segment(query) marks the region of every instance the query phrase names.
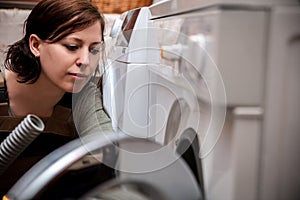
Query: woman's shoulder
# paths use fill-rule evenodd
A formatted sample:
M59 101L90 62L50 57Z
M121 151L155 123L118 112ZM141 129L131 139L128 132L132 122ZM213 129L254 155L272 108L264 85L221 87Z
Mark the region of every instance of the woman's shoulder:
M4 80L3 71L0 66L0 88L4 87Z
M94 83L92 82L90 82L86 84L82 90L78 93L74 94L74 100L77 99L83 100L94 99L95 97L99 97L99 94L101 97L101 92L99 87Z
M93 105L98 104L102 102L102 95L100 89L95 83L89 81L79 93L66 93L58 104L69 108L73 108L84 107Z

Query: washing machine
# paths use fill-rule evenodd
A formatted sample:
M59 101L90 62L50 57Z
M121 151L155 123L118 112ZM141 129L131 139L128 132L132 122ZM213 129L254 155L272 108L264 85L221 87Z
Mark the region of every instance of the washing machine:
M114 122L116 129L138 138L147 138L163 145L161 152L172 149L186 159L193 171L200 189L204 193L202 165L198 154L200 150L199 141L205 140L209 145L201 145L209 151L219 136L217 129L221 130L225 113L225 95L222 80L217 69L208 70L193 67L194 62L202 58L206 59L205 49L197 44L206 41L190 40L188 36L180 32L183 20L174 23L178 30L173 30L166 27L157 27L156 21L152 19L151 9L145 7L123 13L112 28L111 35L114 47L109 57L109 64L104 75L104 91L107 91L104 103ZM189 45L193 46L195 52L200 52L199 57L195 59L188 55ZM171 159L167 162L166 167L176 161ZM209 123L210 117L214 117L215 121ZM188 68L194 72L187 74ZM213 92L209 91L209 87L214 88ZM208 131L212 134L198 134L207 132ZM221 86L220 92L215 91ZM207 63L214 65L208 59ZM208 77L205 81L202 76ZM212 109L212 104L217 105Z
M295 88L300 79L294 76L298 71L299 59L297 55L299 44L299 1L288 1L272 0L258 1L254 0L242 1L235 0L197 1L170 0L159 2L147 8L143 8L145 12L138 13L135 21L142 22L141 24L124 21L132 27L129 32L128 25L120 26L119 33L128 32L123 36L123 42L116 42L116 51L118 56L111 56L117 66L124 65L122 89L123 94L122 98L123 106L118 117L118 127L136 137L146 137L174 150L182 156L191 168L206 199L297 199L300 195L296 188L299 178L298 168L300 163L296 156L299 152L295 144L299 141L297 120L299 104L294 101L299 95ZM288 87L289 92L284 91Z

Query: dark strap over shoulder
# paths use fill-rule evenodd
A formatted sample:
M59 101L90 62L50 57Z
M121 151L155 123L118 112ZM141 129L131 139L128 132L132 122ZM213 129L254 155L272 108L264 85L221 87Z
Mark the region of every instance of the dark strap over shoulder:
M2 76L1 67L0 70L0 88L3 87L4 87L4 80Z
M3 77L2 78L1 68L0 71L0 103L8 102L7 93Z
M3 103L8 101L7 97L7 93L5 88L4 87L0 87L0 103Z

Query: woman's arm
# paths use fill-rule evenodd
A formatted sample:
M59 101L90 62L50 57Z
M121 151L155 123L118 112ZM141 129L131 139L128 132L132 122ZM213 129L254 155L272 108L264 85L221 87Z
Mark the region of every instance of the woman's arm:
M79 136L95 133L101 133L102 131L113 130L110 118L105 111L103 107L102 101L102 97L100 92L100 88L96 87L92 82L85 87L83 89L80 93L73 95L73 117L76 128Z

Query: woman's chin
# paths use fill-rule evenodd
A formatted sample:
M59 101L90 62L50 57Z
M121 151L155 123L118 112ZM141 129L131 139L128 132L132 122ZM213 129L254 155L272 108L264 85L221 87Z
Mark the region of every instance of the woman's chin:
M74 88L68 92L72 93L78 93L82 90L83 86L74 86Z
M73 87L69 89L71 90L68 92L74 93L78 93L83 89L87 82L88 81L76 81L73 85Z

